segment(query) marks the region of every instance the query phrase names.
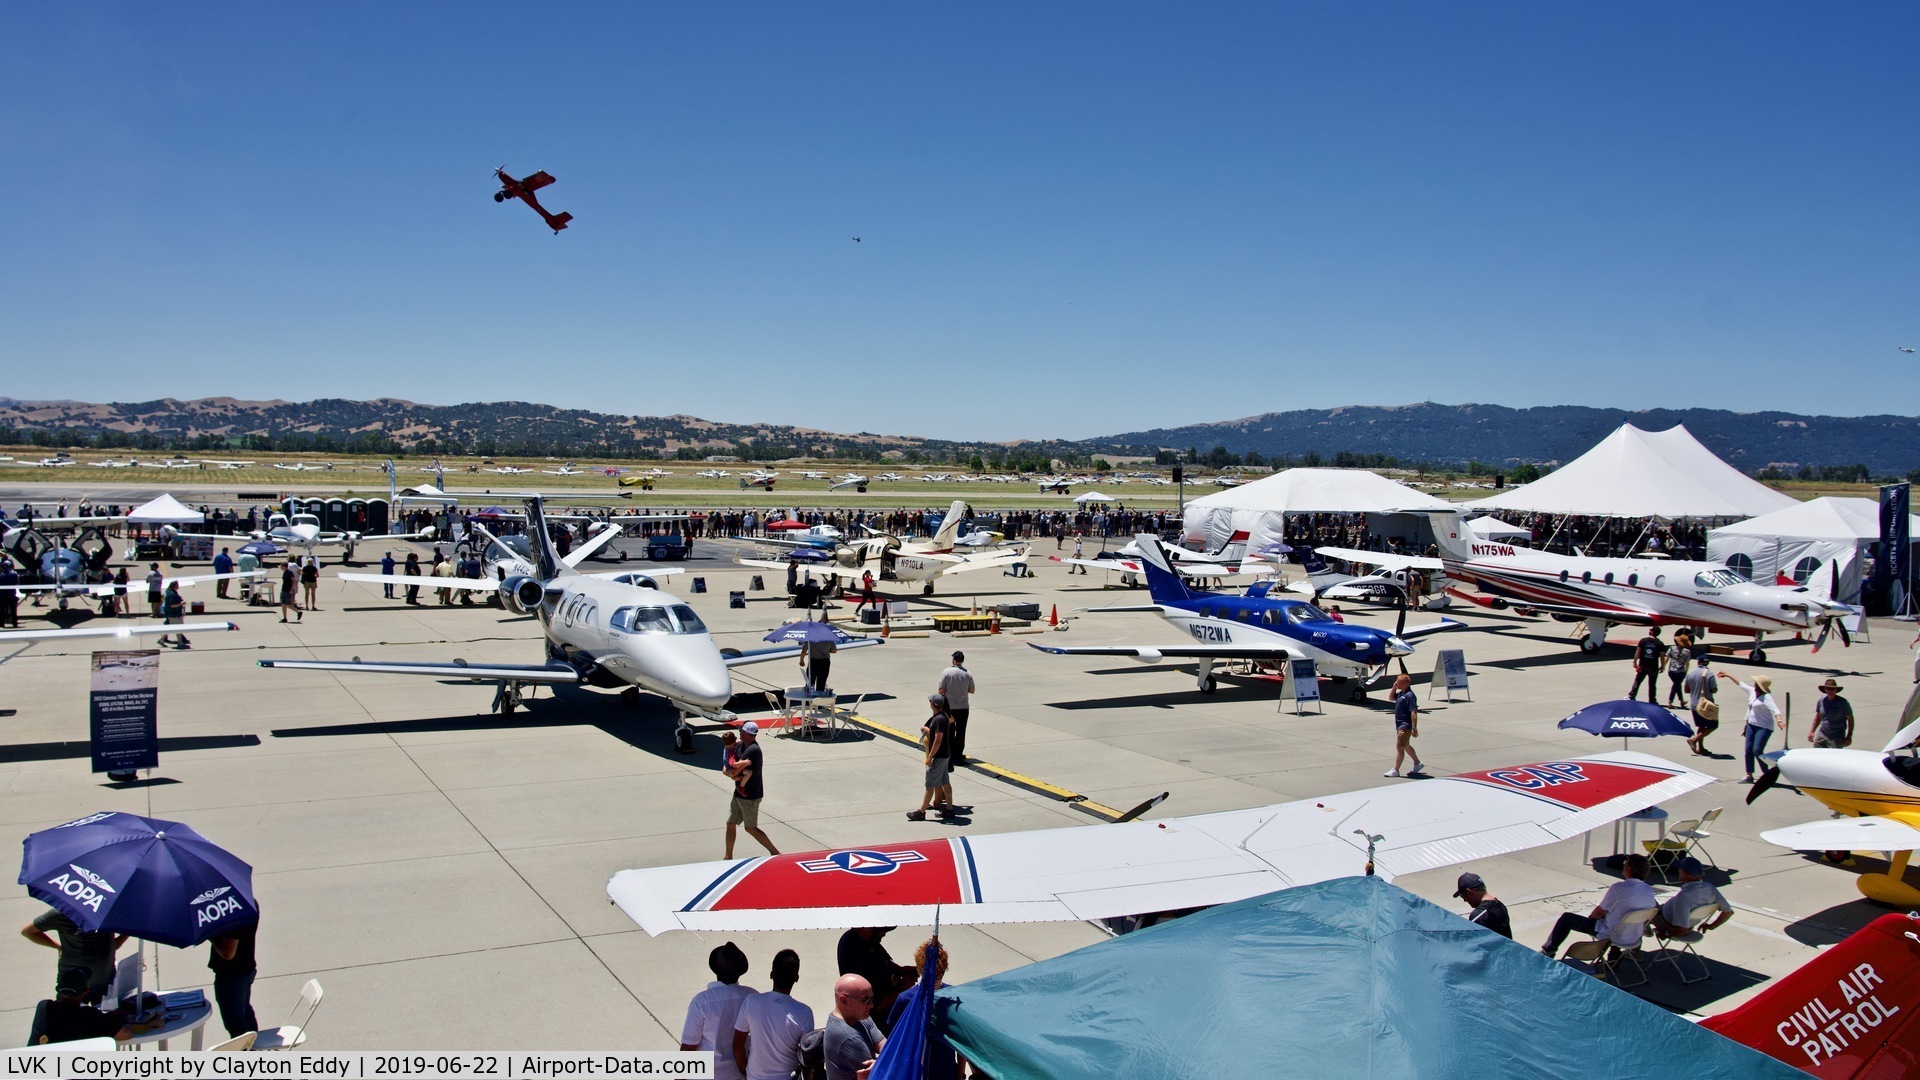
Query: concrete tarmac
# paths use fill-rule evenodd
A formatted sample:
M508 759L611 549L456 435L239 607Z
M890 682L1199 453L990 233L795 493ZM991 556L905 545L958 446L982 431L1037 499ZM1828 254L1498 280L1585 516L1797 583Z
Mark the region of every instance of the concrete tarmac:
M703 729L691 757L672 751L673 713L661 702L588 689L541 692L525 712L504 719L488 712L493 687L413 678L260 669L257 659L373 657L537 662L541 654L536 623L490 607L408 607L367 586L338 582L326 570L319 609L283 626L275 608L244 608L199 585L189 596L242 627L162 654L159 769L123 786L87 772L88 643L36 645L0 656L0 844L97 809L183 820L251 862L264 914L254 999L263 1024L277 1024L309 977L328 991L311 1031L314 1049L673 1048L689 998L707 983L706 952L731 936L752 959L748 983L765 988L773 952L792 946L804 960L798 996L825 1017L834 971L835 932L646 936L606 900L604 881L621 868L720 858L728 795L715 731ZM968 738L971 755L1119 808L1170 790L1152 816L1193 814L1416 780L1385 780L1394 738L1385 702L1347 704L1331 686L1323 714L1296 716L1268 682L1223 680L1218 694L1201 695L1190 671L1107 658L1048 656L1029 643L1173 643L1176 632L1150 614L1071 614L1082 607L1145 599L1046 562L1043 542L1028 580L985 573L945 579L934 598L907 597L917 613L1027 600L1072 616L1064 633L901 639L836 657L831 684L876 722L912 731L951 649L964 648L979 685ZM1674 738L1634 746L1717 775L1722 781L1667 805L1674 821L1726 807L1708 847L1738 917L1702 945L1714 978L1685 988L1664 969L1640 994L1671 1008L1711 1013L1733 1004L1880 913L1854 891L1855 869L1836 868L1758 841L1760 830L1826 816L1814 801L1782 788L1744 806L1736 706L1703 760ZM1618 748L1553 725L1585 703L1622 696L1631 679L1626 648L1581 656L1562 623L1507 614L1454 611L1471 629L1422 641L1410 664L1424 703L1418 749L1434 775ZM764 825L782 851L1094 823L1067 803L969 770L956 776L957 799L977 807L965 823L908 822L921 791L917 749L859 732L829 742L767 737ZM1834 675L1860 714L1859 745L1879 746L1910 689L1912 625L1881 621L1852 648L1775 644L1767 670L1793 702L1789 744L1803 745L1818 681ZM1598 832L1591 863L1574 840L1472 865L1510 907L1518 940L1537 946L1559 912L1589 910L1608 883L1609 830ZM730 565L733 544L703 542L699 560L670 586L691 601L724 646L750 648L788 616L777 575ZM1091 925L1057 923L947 928L956 983L1102 941ZM24 1040L34 1003L51 991L55 957L12 934L0 936L0 1032ZM750 718L768 710L762 690L796 683L797 666L778 662L736 669L735 709ZM1429 694L1428 675L1440 646L1466 651L1472 701ZM206 950L157 949L159 986L207 986ZM1401 878L1398 883L1449 908L1456 868ZM0 908L18 927L44 909L20 888ZM758 571L770 587L736 611L725 600ZM887 942L905 960L925 930L902 926ZM1356 617L1391 626L1388 610Z

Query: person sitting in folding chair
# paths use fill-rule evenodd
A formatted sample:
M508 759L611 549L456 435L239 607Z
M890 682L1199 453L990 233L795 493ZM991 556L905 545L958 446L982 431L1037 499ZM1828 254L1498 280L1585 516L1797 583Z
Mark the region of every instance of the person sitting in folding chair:
M1649 867L1648 857L1637 853L1626 856L1622 871L1624 878L1609 887L1596 907L1586 917L1570 911L1560 916L1541 952L1550 958L1557 957L1561 944L1572 931L1578 930L1622 948L1631 949L1637 946L1646 923L1627 919L1631 913L1648 911L1659 906L1652 888L1645 880Z
M1651 927L1658 938L1696 930L1705 931L1717 928L1732 918L1734 910L1714 885L1702 879L1704 867L1698 859L1689 856L1678 860L1675 866L1680 875L1682 883L1678 890L1661 905L1653 918ZM1718 907L1719 913L1698 927L1689 925L1692 912L1707 906Z

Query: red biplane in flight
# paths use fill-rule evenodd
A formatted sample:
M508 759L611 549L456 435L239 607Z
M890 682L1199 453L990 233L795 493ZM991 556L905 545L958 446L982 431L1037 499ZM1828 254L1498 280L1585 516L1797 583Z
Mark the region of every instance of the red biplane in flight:
M518 198L539 213L556 235L573 219L570 213L549 214L540 204L532 192L555 182L555 178L544 171L539 171L518 181L505 172L503 166L495 170L495 174L502 184L502 189L493 195L495 203L503 202L510 198Z

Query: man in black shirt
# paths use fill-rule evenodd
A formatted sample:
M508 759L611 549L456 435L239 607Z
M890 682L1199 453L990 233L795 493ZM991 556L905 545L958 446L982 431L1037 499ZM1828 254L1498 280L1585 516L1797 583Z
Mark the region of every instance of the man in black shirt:
M70 1042L107 1036L122 1040L132 1036L126 1017L122 1011L103 1012L82 1001L88 987L87 973L78 967L60 970L57 977L55 998L41 1001L36 1008L29 1037L29 1045Z
M838 973L858 975L866 980L872 991L871 1013L877 1021L883 1021L888 1015L898 992L914 982L917 975L913 968L895 963L881 941L894 927L856 927L845 932L837 944ZM891 1029L882 1022L882 1031Z
M209 969L214 973L213 991L223 1025L231 1038L260 1029L250 999L251 989L256 976L255 942L258 928L258 918L210 941Z
M1627 699L1632 700L1636 697L1643 680L1648 684L1648 703L1657 703L1657 684L1666 647L1660 636L1659 626L1650 626L1645 637L1637 642L1633 656L1635 675Z
M58 969L61 973L74 968L86 975L85 1003L91 1005L102 1000L115 975L115 951L127 938L108 931L84 932L73 920L57 909L49 908L21 930L21 935L31 942L59 951Z
M1502 902L1488 894L1484 881L1477 873L1465 872L1459 876L1454 896L1467 902L1473 908L1467 915L1468 920L1509 939L1512 935L1508 910Z

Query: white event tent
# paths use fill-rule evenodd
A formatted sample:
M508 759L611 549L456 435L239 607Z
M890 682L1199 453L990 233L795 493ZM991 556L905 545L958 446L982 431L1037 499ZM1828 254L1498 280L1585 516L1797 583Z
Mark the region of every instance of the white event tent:
M1538 480L1472 504L1472 510L1526 512L1620 518L1701 519L1743 519L1791 507L1799 501L1763 485L1713 455L1682 426L1651 433L1625 424L1584 454Z
M1072 499L1076 504L1083 505L1091 503L1109 503L1114 501L1109 495L1096 491L1089 491Z
M1878 501L1866 498L1821 497L1708 532L1707 555L1763 583L1773 583L1781 573L1803 583L1816 574L1827 574L1829 565L1838 568L1838 582L1833 598L1845 603L1858 603L1863 583L1863 564L1870 549L1880 538ZM1910 535L1920 539L1920 516L1912 517Z
M164 524L201 523L205 516L199 511L190 509L169 494L162 494L145 504L130 511L127 516L127 522L134 524Z
M1217 550L1238 532L1248 533L1248 551L1282 540L1286 513L1366 513L1373 529L1376 516L1456 510L1455 505L1363 469L1294 468L1195 499L1185 506L1184 533L1189 540L1199 539L1207 550Z

